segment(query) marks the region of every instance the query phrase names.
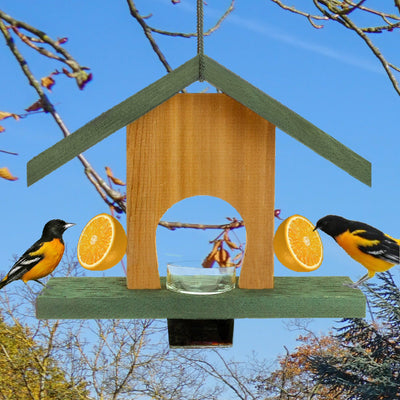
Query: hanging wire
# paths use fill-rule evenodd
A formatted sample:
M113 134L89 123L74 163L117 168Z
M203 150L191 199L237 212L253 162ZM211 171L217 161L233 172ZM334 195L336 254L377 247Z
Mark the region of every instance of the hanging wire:
M199 80L200 82L204 81L204 71L205 67L204 54L204 19L203 4L203 0L197 0L197 53L199 57Z

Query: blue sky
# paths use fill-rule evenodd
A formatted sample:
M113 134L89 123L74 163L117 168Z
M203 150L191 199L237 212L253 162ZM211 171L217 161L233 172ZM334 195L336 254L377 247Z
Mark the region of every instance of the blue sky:
M270 2L238 0L235 11L211 37L205 39L205 53L237 74L298 113L367 159L372 162L372 188L364 185L282 132L277 131L275 201L284 218L294 214L302 214L314 222L326 214L336 214L369 223L399 238L398 209L400 163L399 159L398 110L400 101L376 59L357 37L340 27L329 24L316 31L305 19L283 11ZM136 23L130 16L125 1L100 1L94 2L42 0L38 2L3 0L2 9L15 17L40 27L54 37L68 37L67 49L82 64L91 68L93 79L82 92L67 78L59 76L50 96L70 130L74 131L93 118L163 76L165 72ZM19 255L38 237L45 222L55 217L78 224L64 235L69 251L75 251L80 231L91 217L108 210L87 181L78 160L72 161L30 187L26 187L26 162L62 138L51 118L38 113L18 122L5 120L6 131L1 134L1 149L18 152L18 157L0 154L0 166L7 165L20 180L14 182L0 181L2 196L2 236L0 256L0 273L7 273L14 255ZM283 351L283 344L293 348L298 333L287 331L284 320L235 320L235 347L228 352L241 358L254 352L267 358ZM35 93L28 85L5 46L0 46L1 97L0 110L20 113L36 100ZM216 233L170 232L160 229L158 235L160 271L164 275L166 262L188 257L202 259L210 248L206 241ZM174 7L169 0L138 1L137 6L142 14L154 14L148 21L151 25L168 30L195 31L195 1L184 0ZM236 216L235 211L221 201L200 200L183 202L170 210L165 219L187 222L222 223L227 216ZM117 176L124 180L126 167L125 133L122 129L84 153L100 173L107 164ZM323 265L310 275L348 275L354 280L364 274L364 270L352 260L327 236L322 236L325 254ZM160 47L174 69L196 54L196 40L157 37ZM29 49L22 47L32 69L41 78L60 66L36 57ZM377 37L378 43L394 63L400 63L397 46L399 32ZM205 27L212 25L230 2L225 1L207 1ZM335 323L333 319L314 320L310 328L327 332ZM296 275L275 261L275 276ZM108 276L123 275L122 268L118 266L106 272ZM192 90L213 89L206 83L192 86Z

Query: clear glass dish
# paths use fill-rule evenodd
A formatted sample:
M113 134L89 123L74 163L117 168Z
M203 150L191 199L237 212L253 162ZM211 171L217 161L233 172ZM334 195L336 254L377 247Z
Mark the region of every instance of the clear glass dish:
M167 264L167 273L166 288L172 291L182 293L200 295L210 295L222 293L232 290L235 286L236 280L236 267L216 268L204 268L200 266L188 266L172 264Z

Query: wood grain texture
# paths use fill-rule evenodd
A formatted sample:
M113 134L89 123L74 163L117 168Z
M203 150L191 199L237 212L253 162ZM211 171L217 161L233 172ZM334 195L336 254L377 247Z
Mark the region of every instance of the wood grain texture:
M156 250L156 227L165 212L177 202L191 196L206 195L218 197L230 203L240 214L244 220L246 228L246 251L239 281L240 288L263 289L273 287L273 253L272 242L274 230L274 174L275 152L275 126L228 96L221 94L178 94L127 127L127 226L128 244L127 253L128 287L132 289L154 289L159 287L159 281Z
M112 319L116 318L127 319L167 318L178 319L223 319L246 318L365 318L366 300L361 291L344 286L343 282L352 283L348 277L275 277L275 289L254 290L236 289L219 295L200 296L175 293L165 289L165 277L161 278L161 290L129 290L126 286L126 279L122 277L89 278L83 277L51 278L37 299L36 306L36 317L42 319Z

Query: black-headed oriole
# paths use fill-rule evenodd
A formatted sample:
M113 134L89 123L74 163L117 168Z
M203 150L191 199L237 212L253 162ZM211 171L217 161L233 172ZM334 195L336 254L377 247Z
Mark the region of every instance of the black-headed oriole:
M316 224L315 229L319 229L331 236L352 258L364 266L369 272L356 282L349 286L356 288L367 280L373 277L376 272L382 272L387 270L400 263L400 241L365 223L356 221L348 220L342 217L334 215L329 215L320 219Z
M46 223L43 230L41 238L32 245L17 261L12 267L6 276L0 282L0 289L11 282L20 279L24 282L31 280L41 283L38 279L42 278L53 272L59 263L64 253L64 243L62 237L64 231L75 224L66 222L59 219L55 219Z

